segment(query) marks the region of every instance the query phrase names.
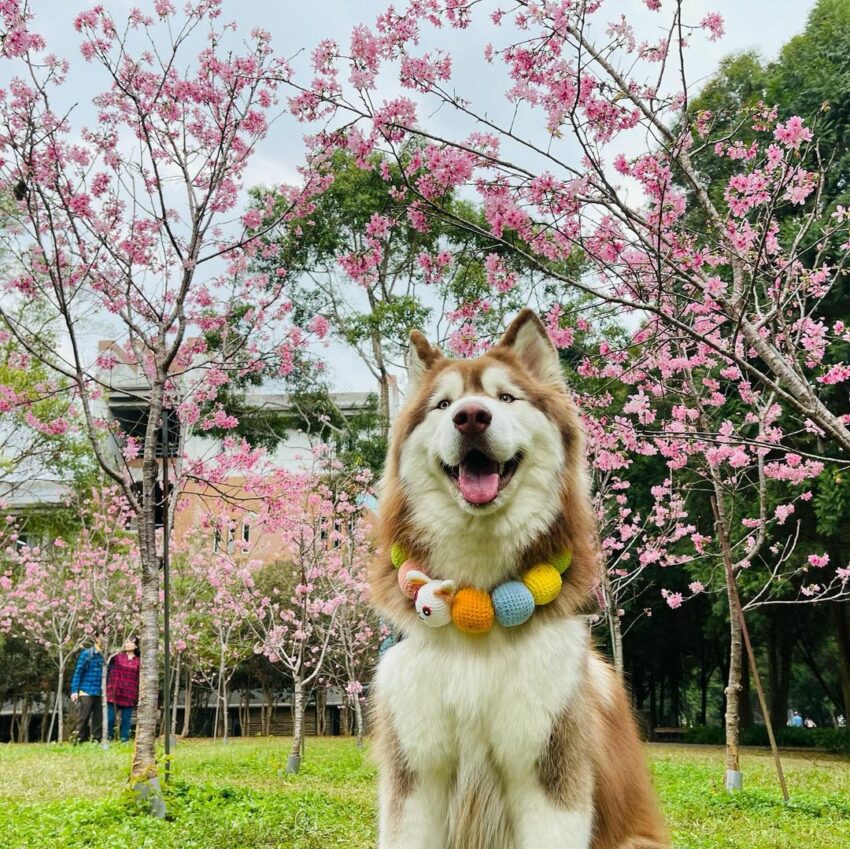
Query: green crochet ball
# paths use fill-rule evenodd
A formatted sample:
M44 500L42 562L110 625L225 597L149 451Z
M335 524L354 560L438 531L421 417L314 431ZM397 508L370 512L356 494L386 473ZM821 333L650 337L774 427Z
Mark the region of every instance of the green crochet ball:
M572 561L572 550L568 550L552 560L552 565L562 574L568 569Z
M408 558L407 554L404 550L398 543L394 543L391 547L390 556L391 554L391 562L395 568L399 568Z

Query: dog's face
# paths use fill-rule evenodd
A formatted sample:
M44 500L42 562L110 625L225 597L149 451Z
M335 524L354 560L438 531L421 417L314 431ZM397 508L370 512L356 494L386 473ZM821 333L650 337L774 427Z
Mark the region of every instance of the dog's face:
M412 498L428 493L437 496L446 509L477 517L501 512L507 514L518 507L517 501L541 486L555 493L563 464L560 433L556 424L534 403L528 375L515 366L486 357L476 361L450 363L441 368L418 401L418 423L402 447L400 471L402 481Z
M394 430L394 469L406 502L409 522L433 552L454 550L459 559L473 560L476 553L488 557L496 574L511 567L517 554L546 532L562 508L561 493L565 477L568 445L580 442L575 410L569 401L555 350L538 318L530 311L522 311L498 345L476 360L447 360L418 333L411 336L410 376L413 390ZM492 575L482 575L480 567L470 562L465 577L486 583ZM443 576L463 578L463 573Z

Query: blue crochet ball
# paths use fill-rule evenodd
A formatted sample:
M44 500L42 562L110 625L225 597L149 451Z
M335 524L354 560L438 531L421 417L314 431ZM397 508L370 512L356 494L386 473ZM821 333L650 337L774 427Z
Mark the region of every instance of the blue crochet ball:
M511 581L497 587L491 595L497 621L504 627L515 627L524 623L532 616L535 608L535 603L533 595L523 583L518 581Z

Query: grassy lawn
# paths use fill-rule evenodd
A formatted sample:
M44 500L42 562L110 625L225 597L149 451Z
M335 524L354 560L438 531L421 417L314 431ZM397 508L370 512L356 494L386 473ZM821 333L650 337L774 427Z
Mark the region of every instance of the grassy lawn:
M226 745L200 741L183 742L177 747L167 821L156 821L138 810L121 791L131 747L119 744L106 752L94 746L0 746L0 846L18 849L139 849L320 849L372 849L375 844L374 770L366 753L360 753L349 739L310 739L301 775L285 776L287 740L237 740ZM730 798L722 788L722 752L719 748L655 745L648 747L657 786L678 847L682 849L846 849L850 844L850 761L809 752L784 755L792 803L785 807L781 802L768 753L758 750L744 752L745 792Z

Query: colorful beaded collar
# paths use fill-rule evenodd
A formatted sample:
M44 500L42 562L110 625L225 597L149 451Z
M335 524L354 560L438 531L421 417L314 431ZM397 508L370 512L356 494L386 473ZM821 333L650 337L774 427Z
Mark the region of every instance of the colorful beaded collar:
M399 544L393 544L391 551L391 562L398 571L398 582L403 593L412 600L419 618L429 627L440 628L452 623L464 633L477 635L488 633L496 621L506 628L518 627L531 617L536 607L548 604L559 595L562 585L562 575L572 562L572 551L566 551L549 563L542 563L529 568L520 579L500 584L490 593L475 587L456 588L454 581L434 579L425 572L420 565L410 558Z

